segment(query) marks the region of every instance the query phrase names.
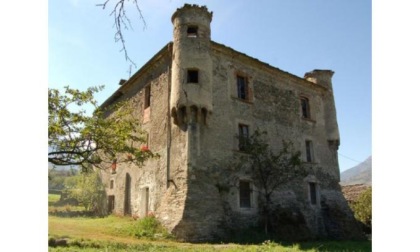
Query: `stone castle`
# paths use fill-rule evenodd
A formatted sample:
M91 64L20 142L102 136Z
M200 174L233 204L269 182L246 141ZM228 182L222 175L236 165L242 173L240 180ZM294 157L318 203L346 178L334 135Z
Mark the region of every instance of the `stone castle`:
M334 72L330 70L312 70L302 78L276 68L226 46L212 41L210 24L213 16L205 7L187 4L172 14L173 41L166 45L129 79L120 83L121 87L101 105L106 106L121 100L128 100L136 107L135 115L141 122L142 128L147 134L147 148L159 154L160 158L148 160L141 168L131 164L118 164L111 169L102 172L102 178L106 186L108 210L113 213L142 217L152 214L158 218L166 228L180 239L191 241L213 240L226 236L229 230L233 232L255 226L259 220L259 196L251 178L245 172L236 172L234 186L222 191L218 185L231 172L228 161L238 155L243 155L237 136L247 136L257 129L268 132L270 146L275 150L280 148L283 139L292 141L301 152L304 168L313 171L304 178L293 178L275 193L274 198L280 214L280 227L286 233L305 234L304 238L352 238L357 232L353 216L340 190L337 152L340 142L331 78Z

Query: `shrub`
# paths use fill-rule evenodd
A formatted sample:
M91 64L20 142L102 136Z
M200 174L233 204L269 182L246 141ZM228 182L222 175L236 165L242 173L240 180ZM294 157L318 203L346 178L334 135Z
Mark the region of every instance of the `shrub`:
M137 220L131 225L121 230L122 233L139 238L143 238L143 237L155 239L153 238L172 238L172 236L161 224L154 216L148 216L141 219Z
M363 223L364 224L364 228L366 233L371 233L371 229L372 227L371 223L372 219L372 189L370 186L370 188L360 194L356 201L350 205L354 213L356 219Z

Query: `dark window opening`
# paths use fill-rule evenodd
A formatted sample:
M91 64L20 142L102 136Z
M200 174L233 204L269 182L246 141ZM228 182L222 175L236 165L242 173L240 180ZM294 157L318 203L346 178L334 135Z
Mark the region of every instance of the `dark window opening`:
M146 87L145 90L145 96L144 107L145 109L149 107L151 103L151 87L150 85Z
M130 174L126 173L125 186L124 204L124 215L130 215L131 213L131 178Z
M189 26L187 29L187 37L193 38L197 38L198 36L198 27L196 26Z
M187 83L197 83L199 82L198 78L199 78L198 70L188 70L187 75Z
M202 108L201 111L202 121L203 125L206 125L207 121L207 110L206 108Z
M306 156L306 161L309 162L313 162L313 152L312 141L307 140L306 142L305 140Z
M244 151L246 149L246 145L248 140L249 134L249 126L244 124L240 124L238 125L239 133L239 149L240 151Z
M110 189L113 189L114 185L114 180L111 180L110 183Z
M301 97L300 99L301 103L302 117L308 119L310 118L310 115L309 102L308 98L304 97Z
M109 195L108 198L108 212L111 213L112 213L115 208L115 196L113 195Z
M145 189L145 213L147 217L149 213L149 189L147 186Z
M238 98L245 100L248 100L248 87L247 78L242 76L237 76L237 94Z
M242 208L250 208L251 206L251 194L252 192L251 187L251 183L247 181L241 181L239 182L240 206Z
M317 198L316 183L310 182L309 185L310 194L310 198L311 204L316 205L317 203Z

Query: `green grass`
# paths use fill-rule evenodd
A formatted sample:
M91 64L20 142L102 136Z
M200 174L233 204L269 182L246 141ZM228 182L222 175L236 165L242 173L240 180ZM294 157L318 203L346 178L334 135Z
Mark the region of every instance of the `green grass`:
M55 204L55 203L59 201L61 196L58 194L48 194L48 205L51 206Z
M112 215L103 218L87 217L64 217L49 215L48 225L49 237L51 244L60 239L67 239L67 247L49 247L49 251L116 251L114 252L130 251L203 251L251 252L276 251L283 252L288 251L292 252L299 251L313 252L320 251L333 251L342 252L365 251L372 251L370 241L325 241L290 243L276 243L267 241L257 245L247 245L230 243L226 244L196 244L176 242L172 239L168 239L162 232L153 220L147 219L143 221L135 220L129 217L120 217ZM51 201L57 198L52 196ZM72 212L74 207L69 206Z

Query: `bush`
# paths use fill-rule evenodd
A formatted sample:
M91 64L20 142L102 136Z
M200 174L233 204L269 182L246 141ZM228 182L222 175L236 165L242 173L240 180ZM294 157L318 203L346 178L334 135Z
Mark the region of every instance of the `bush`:
M172 236L161 224L154 216L148 216L141 219L137 220L131 225L120 231L123 233L134 237L141 238L145 237L148 238L172 238Z
M371 187L368 189L360 194L356 201L350 205L354 213L356 219L363 223L364 227L364 231L369 234L371 233L372 223L371 225L372 217L372 189Z

